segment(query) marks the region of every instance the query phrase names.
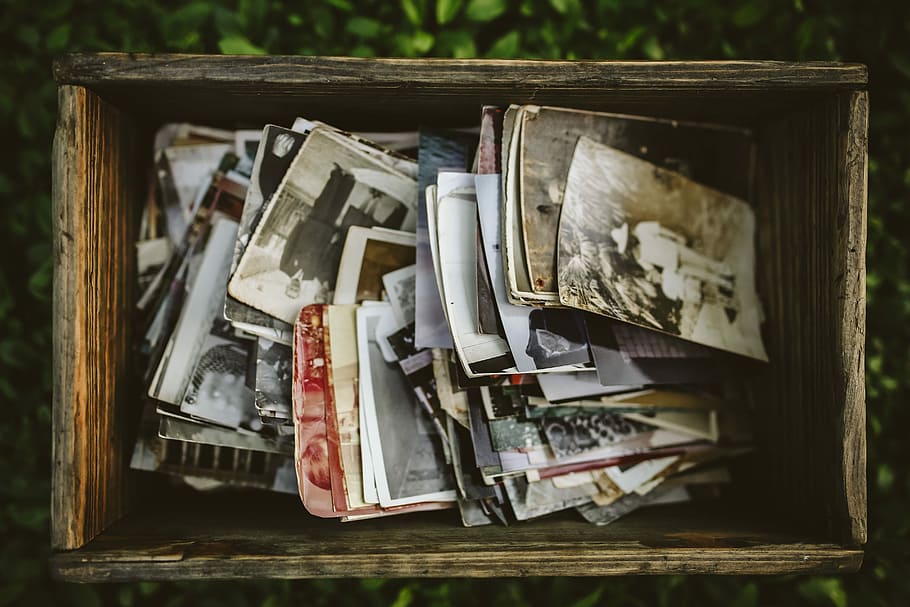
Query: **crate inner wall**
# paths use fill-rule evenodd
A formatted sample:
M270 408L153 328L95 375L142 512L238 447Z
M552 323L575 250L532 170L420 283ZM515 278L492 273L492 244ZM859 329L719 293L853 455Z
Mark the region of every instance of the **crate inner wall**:
M496 565L478 558L481 553L498 554L515 574L590 574L638 571L799 571L797 554L813 553L802 569L836 571L858 568L865 535L865 446L862 377L864 331L865 163L866 95L852 90L725 89L686 91L659 88L604 90L582 86L551 90L516 80L488 87L463 74L461 79L418 88L361 83L358 87L281 84L280 91L257 91L242 84L100 83L62 86L55 161L56 276L55 291L55 408L54 548L65 551L54 558L57 574L72 579L181 578L181 571L204 571L208 577L239 577L255 571L237 565L255 557L277 568L257 575L451 575L450 564L471 557L463 575L482 575ZM133 245L154 129L166 120L204 121L230 127L289 122L298 114L354 129L372 130L472 125L482 103L528 102L740 124L754 129L758 146L755 206L758 220L759 284L768 319L764 333L773 363L757 385L758 455L736 475L737 494L729 502L703 507L663 507L637 513L601 530L567 517L498 530L461 529L452 513L354 525L312 520L295 498L254 494L227 500L172 489L127 469L139 406L129 356L131 306L135 300ZM705 561L695 557L703 548L711 548Z

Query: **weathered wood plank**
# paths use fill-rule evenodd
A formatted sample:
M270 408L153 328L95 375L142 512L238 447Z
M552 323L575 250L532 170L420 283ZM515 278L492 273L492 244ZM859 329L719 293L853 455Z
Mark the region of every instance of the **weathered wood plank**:
M126 489L124 475L127 433L122 422L126 415L121 398L127 391L130 304L133 251L131 221L133 204L125 187L131 170L124 159L130 143L128 126L117 110L83 87L63 86L58 90L59 114L54 146L53 202L55 270L53 312L54 347L52 545L55 549L71 549L83 545L122 514Z
M773 523L725 506L703 505L658 508L640 512L609 526L597 529L579 520L551 519L514 527L461 528L453 518L443 514L349 524L314 520L303 513L276 507L269 522L230 517L227 513L211 512L209 496L189 502L178 521L169 508L144 515L130 515L83 549L53 556L52 570L56 576L73 581L120 581L138 579L186 579L209 578L403 576L448 577L452 576L599 575L638 573L842 573L859 569L863 552L827 543L817 543L801 535L776 530Z
M866 423L865 380L866 293L867 182L868 160L868 93L864 91L839 95L842 119L847 122L840 143L844 150L840 180L842 191L837 212L839 249L840 253L835 259L834 275L841 284L842 297L838 297L840 324L837 349L840 353L838 377L843 383L844 403L836 440L841 447L839 457L847 523L847 528L841 537L860 546L867 541Z
M866 539L864 348L865 337L866 93L841 93L761 126L757 185L761 287L767 309L766 335L772 364L759 402L762 419L761 440L767 459L765 486L774 487L772 499L782 514L804 520L807 526L848 544L861 545Z
M529 61L422 59L371 59L332 57L153 55L105 53L64 56L54 66L58 82L88 86L133 114L155 120L192 120L251 127L264 121L288 122L298 115L317 117L347 129L411 129L421 125L476 125L482 104L529 103L681 119L748 125L763 117L789 111L832 91L861 89L867 82L866 66L852 64L752 61L665 62Z
M206 87L227 83L265 94L285 91L288 84L293 84L298 92L304 86L331 92L346 88L379 87L406 90L416 87L473 87L489 91L533 87L568 90L583 89L591 91L617 89L673 90L682 89L710 90L723 89L743 89L748 90L861 88L867 83L867 70L863 65L818 62L794 63L771 61L583 61L413 59L281 56L215 56L209 55L98 53L68 55L55 62L54 75L59 83L87 85L144 83L191 84Z

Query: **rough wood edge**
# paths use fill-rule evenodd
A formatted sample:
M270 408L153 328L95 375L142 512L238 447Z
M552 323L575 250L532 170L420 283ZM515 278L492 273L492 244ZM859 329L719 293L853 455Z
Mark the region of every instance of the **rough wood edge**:
M84 556L78 551L53 555L51 562L51 573L57 579L80 582L115 582L144 580L368 577L456 577L597 576L639 574L817 574L843 574L857 571L862 564L863 551L809 544L803 545L713 549L693 548L656 549L617 549L594 551L580 547L558 551L535 549L524 552L490 550L485 552L426 554L416 551L410 554L367 553L301 556L234 554L200 557L191 556L192 545L183 546L175 553L163 558L151 555L119 560L107 560L103 553Z
M842 463L846 514L849 520L849 541L856 545L866 544L867 538L866 420L865 383L867 194L868 93L864 91L848 94L844 104L847 123L845 168L843 175L846 200L846 211L842 219L846 238L843 263L843 308L841 314L841 372L846 379L844 408L839 428L843 435Z
M54 338L52 444L53 469L51 515L51 544L54 549L71 549L83 544L84 513L72 503L72 497L81 489L75 462L81 458L78 452L81 446L76 439L70 417L79 414L75 409L82 406L82 402L71 402L65 395L73 394L75 365L70 363L68 355L60 350L63 344L74 344L77 325L81 323L81 310L75 300L77 261L81 257L76 250L79 244L73 235L76 230L76 210L80 193L78 186L84 179L84 167L80 153L78 128L86 106L86 90L80 87L64 86L58 89L58 115L53 147L53 181L52 185L53 215L56 226L53 236L55 262L52 321Z
M213 88L226 83L267 85L308 84L334 88L353 87L452 86L579 88L591 89L744 90L788 89L797 90L864 88L868 80L867 67L861 64L818 62L797 63L776 61L589 61L412 59L332 57L98 53L67 54L54 62L54 76L58 83L92 85L182 83Z
M132 261L126 241L128 234L116 231L128 218L107 216L103 212L116 210L104 205L105 188L119 182L117 171L123 168L120 162L106 163L99 153L125 139L119 113L93 93L79 86L61 86L58 90L58 119L53 148L53 206L55 267L53 293L53 371L51 545L56 551L81 547L122 514L124 490L119 459L123 438L116 424L118 413L112 409L113 393L123 388L108 389L118 381L122 363L111 362L109 355L127 339L125 329L119 336L106 332L112 327L92 314L123 311L106 309L122 301L122 277L111 268L109 257L115 251L125 251L120 267ZM110 197L121 198L122 192L106 192Z

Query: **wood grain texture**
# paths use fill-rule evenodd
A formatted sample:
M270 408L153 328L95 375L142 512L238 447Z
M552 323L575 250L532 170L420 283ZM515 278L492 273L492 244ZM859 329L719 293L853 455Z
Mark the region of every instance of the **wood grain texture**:
M285 85L292 84L296 93L308 86L331 94L341 88L384 87L400 90L424 86L437 89L454 85L475 87L485 91L533 86L549 89L575 90L596 90L640 88L644 90L715 89L742 89L746 90L860 88L866 85L868 78L865 65L817 62L795 63L770 61L580 61L416 59L280 56L227 56L209 55L98 53L67 55L54 63L54 74L58 83L92 85L108 83L188 83L206 87L217 87L218 83L232 83L237 87L266 93L286 90Z
M130 173L125 154L129 148L129 127L119 112L83 87L63 86L59 90L59 114L54 146L53 205L55 262L53 312L54 345L52 543L54 549L73 549L86 543L122 514L126 500L125 455L129 447L124 419L128 417L122 398L129 390L128 364L133 266L132 205L126 186Z
M140 55L106 53L63 56L54 66L58 82L88 86L134 114L161 120L190 120L255 127L268 120L286 124L297 115L316 117L349 130L408 129L424 124L475 126L482 106L529 103L684 119L750 124L758 117L788 111L816 96L838 90L864 88L868 73L863 65L823 63L791 63L767 61L662 62L526 61L422 59L372 59L329 57L278 57L174 55Z
M845 498L847 528L843 531L843 537L860 546L867 541L866 417L865 384L867 197L868 163L868 93L864 91L838 95L842 118L846 123L846 130L840 143L846 151L839 180L843 189L838 211L838 238L842 243L839 254L835 259L835 274L842 282L843 297L838 299L841 329L837 349L840 353L839 376L843 378L845 398L844 406L838 426L837 439L842 446L840 457L842 490Z
M866 538L864 347L865 339L865 258L867 97L865 92L836 94L805 110L792 113L761 127L757 178L761 288L767 313L766 340L772 364L760 391L760 441L768 458L763 484L774 488L771 498L782 515L793 516L835 541L861 546Z
M141 579L195 579L399 576L443 577L460 576L489 577L544 575L585 575L694 573L843 573L859 569L863 552L774 530L774 523L760 522L715 506L664 507L638 512L610 526L598 528L570 516L509 527L462 528L452 515L411 515L388 520L343 524L332 521L314 521L303 513L273 512L266 523L244 514L233 519L198 507L212 498L189 507L174 518L169 510L129 516L80 551L55 555L50 566L55 577L73 581L121 581Z

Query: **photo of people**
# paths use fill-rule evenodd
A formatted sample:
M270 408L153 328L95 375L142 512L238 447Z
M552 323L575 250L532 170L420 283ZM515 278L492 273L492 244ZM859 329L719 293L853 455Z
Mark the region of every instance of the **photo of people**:
M585 310L756 359L767 360L760 332L761 311L755 284L755 219L752 209L744 201L697 183L677 173L662 168L582 136L574 152L562 208L558 244L559 294L563 305Z
M414 179L392 168L357 147L357 143L329 128L317 127L308 136L265 212L230 282L229 291L235 298L276 318L291 323L301 308L307 304L331 301L346 234L351 226L395 228L413 227L416 217L417 186Z

